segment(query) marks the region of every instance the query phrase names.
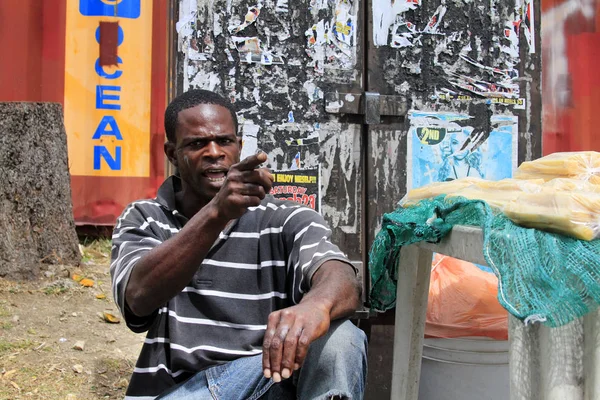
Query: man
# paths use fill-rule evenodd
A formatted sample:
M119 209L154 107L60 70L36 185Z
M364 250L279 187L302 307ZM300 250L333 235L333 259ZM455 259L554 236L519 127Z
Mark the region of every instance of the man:
M328 240L331 232L319 213L295 203L276 200L268 195L273 179L268 170L258 167L267 160L264 152L239 161L241 146L236 115L230 103L215 93L193 89L176 98L168 107L165 114L166 141L165 153L179 173L163 182L156 199L134 202L125 209L114 228L111 273L115 300L129 328L136 332L148 332L127 392L127 398L208 399L298 398L303 399L362 398L366 371L366 341L365 334L345 319L359 306L360 288L355 271L342 252Z

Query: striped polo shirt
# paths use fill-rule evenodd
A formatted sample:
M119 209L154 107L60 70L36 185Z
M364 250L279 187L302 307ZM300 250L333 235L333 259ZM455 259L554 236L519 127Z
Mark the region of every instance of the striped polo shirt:
M310 288L311 277L323 262L334 259L350 264L345 255L330 240L331 231L321 216L311 209L292 202L277 200L268 195L258 207L249 208L242 217L234 221L221 233L204 260L198 259L198 270L190 283L177 295L148 317L140 318L133 315L125 303L125 291L132 269L145 254L173 236L185 225L188 219L176 210L175 193L181 186L179 178L174 176L167 179L160 188L156 199L137 201L129 205L118 219L114 230L110 269L113 286L113 296L129 328L135 332L148 332L127 391L127 399L152 399L170 387L185 380L200 370L241 357L260 354L268 316L272 312L298 303Z

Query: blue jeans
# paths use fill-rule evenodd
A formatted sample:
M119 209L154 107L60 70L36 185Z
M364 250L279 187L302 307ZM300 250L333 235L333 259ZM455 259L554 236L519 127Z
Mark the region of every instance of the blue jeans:
M261 398L271 400L290 399L311 400L329 399L336 396L342 399L363 399L367 370L367 342L365 334L348 320L332 321L328 333L311 344L302 368L294 373L292 377L279 383L264 378L262 368L262 355L242 358L201 371L186 381L158 397L164 400L252 400Z

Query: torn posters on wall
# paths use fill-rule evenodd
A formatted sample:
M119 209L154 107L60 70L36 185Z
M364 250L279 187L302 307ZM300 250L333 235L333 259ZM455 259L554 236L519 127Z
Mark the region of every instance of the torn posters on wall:
M475 177L490 180L497 180L512 177L512 172L517 167L518 133L518 117L510 115L493 115L485 126L474 126L474 120L470 115L454 113L409 111L410 128L408 133L407 166L407 189L419 188L430 183L448 181L468 177Z
M244 120L242 124L242 149L240 157L240 161L259 152L258 143L258 134L260 129L259 125L255 124L252 120Z
M282 171L275 171L273 174L275 179L270 194L279 199L292 201L306 206L320 213L320 195L319 172L318 168L313 169L302 169Z
M322 19L310 27L305 33L307 40L307 47L306 51L311 60L308 66L314 67L315 71L322 74L326 68L331 69L351 70L355 67L357 59L356 51L357 49L357 15L359 2L356 0L336 0L334 9L332 13L332 18L328 20Z
M233 36L231 39L232 47L238 51L240 57L240 61L244 63L259 63L263 65L284 64L284 61L282 57L264 48L261 40L257 37L239 37Z
M477 102L478 98L468 95L463 95L446 88L442 88L442 90L431 96L431 100L441 100L450 102L455 101L463 103ZM517 110L525 110L526 100L523 98L514 98L492 97L485 100L485 104L497 104L511 107Z
M445 36L445 33L440 31L440 27L447 10L445 5L440 5L429 19L426 26L419 28L405 17L406 12L415 9L422 4L421 0L402 0L398 1L382 0L374 0L372 12L373 14L373 41L375 46L384 46L389 44L393 48L402 48L418 46L422 45L421 41L422 35L438 35Z
M401 0L397 1L385 0L373 0L372 4L373 24L373 42L375 46L381 46L388 45L388 41L390 33L390 28L394 25L396 30L404 23L406 23L403 15L406 11L413 10L420 5L420 0ZM411 31L413 25L411 22L411 27L409 28L409 33L415 33Z
M469 44L460 52L458 61L454 66L443 69L448 84L461 92L445 87L440 88L433 97L433 101L438 98L444 100L450 100L456 98L463 101L467 101L472 100L471 95L473 95L477 98L485 98L489 104L500 104L512 106L516 109L525 109L525 99L520 98L520 90L518 78L518 71L513 68L501 69L501 68L485 65L466 55L471 49ZM476 68L486 79L475 78L454 72L459 67L467 67Z
M275 53L262 44L261 38L254 36L230 36L230 46L231 50L237 50L239 54L241 63L256 63L264 65L280 64L284 64L284 60L282 56ZM244 31L250 26L256 23L261 13L261 4L249 7L242 22L237 18L231 18L228 29L231 35L243 35ZM279 6L287 6L287 2L283 2Z
M535 44L534 9L534 0L516 0L514 13L515 13L513 21L507 22L504 34L511 44L509 48L502 49L515 58L519 57L518 51L519 47L518 41L521 27L523 25L525 37L528 45L530 55L536 52ZM516 51L516 55L512 53Z
M525 36L528 46L530 55L536 52L535 43L534 10L534 0L516 0L513 18L505 23L505 27L503 35L505 40L509 43L500 47L502 51L510 55L513 59L518 60L519 58L519 41L521 26L523 26Z

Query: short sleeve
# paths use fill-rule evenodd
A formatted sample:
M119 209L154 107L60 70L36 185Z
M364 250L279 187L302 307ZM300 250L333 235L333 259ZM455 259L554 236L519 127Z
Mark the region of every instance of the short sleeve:
M140 207L134 203L128 206L118 220L113 232L110 271L112 282L113 297L128 327L136 333L147 331L152 324L157 314L156 312L146 317L136 317L129 309L125 300L125 292L133 269L137 263L144 255L163 242L163 238L150 228L148 220Z
M310 290L311 280L314 274L325 261L338 260L351 266L357 272L356 268L352 265L346 256L336 245L331 242L331 230L321 215L309 208L301 207L291 212L284 221L282 230L287 248L289 252L288 269L288 281L292 282L287 286L294 304L299 303L304 293Z

